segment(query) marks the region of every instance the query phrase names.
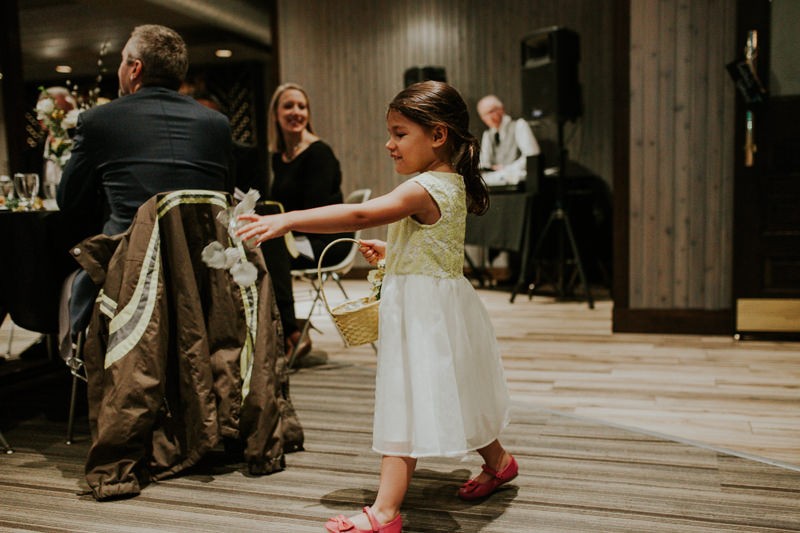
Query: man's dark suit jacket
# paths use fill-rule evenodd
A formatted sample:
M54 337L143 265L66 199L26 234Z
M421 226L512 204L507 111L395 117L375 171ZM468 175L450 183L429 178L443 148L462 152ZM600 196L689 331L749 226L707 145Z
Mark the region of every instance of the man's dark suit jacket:
M162 87L144 87L135 93L86 111L79 116L72 154L63 172L57 195L58 205L67 218L73 216L85 219L90 216L103 223L103 233L111 235L123 232L128 228L138 208L156 193L182 189L204 189L233 191L230 171L231 149L231 134L228 120L225 116L198 103L192 98Z
M193 98L163 87L144 87L135 93L88 110L79 115L72 153L58 186L57 201L66 222L95 228L110 236L127 230L140 206L157 193L186 189L206 189L232 192L233 184L230 169L232 137L227 117L196 102ZM72 335L85 329L98 289L82 271L73 284L69 310Z

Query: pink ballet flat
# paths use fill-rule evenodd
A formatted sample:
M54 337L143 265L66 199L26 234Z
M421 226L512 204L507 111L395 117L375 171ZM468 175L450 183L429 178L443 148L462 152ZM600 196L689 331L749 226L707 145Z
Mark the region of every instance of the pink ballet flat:
M364 506L363 511L367 516L371 526L371 530L364 530L356 528L354 524L349 519L342 515L329 519L325 526L327 531L331 533L402 533L402 519L400 514L389 522L382 525L379 523L372 510L369 506Z
M514 479L518 474L518 464L512 455L511 461L503 471L499 473L485 464L481 466L483 471L493 476L489 481L482 483L477 482L474 478L463 484L458 491L458 495L462 500L469 501L478 500L486 497L492 494L502 485Z

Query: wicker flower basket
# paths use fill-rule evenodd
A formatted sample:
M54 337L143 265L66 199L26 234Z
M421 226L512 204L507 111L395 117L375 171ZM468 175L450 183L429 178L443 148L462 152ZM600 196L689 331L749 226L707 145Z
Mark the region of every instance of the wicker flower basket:
M331 308L325 295L322 271L322 263L325 253L334 245L345 241L358 243L356 239L342 238L333 241L327 245L320 256L318 264L318 280L323 301L336 326L347 346L356 346L374 342L378 339L378 332L379 300L373 300L368 297L348 300Z

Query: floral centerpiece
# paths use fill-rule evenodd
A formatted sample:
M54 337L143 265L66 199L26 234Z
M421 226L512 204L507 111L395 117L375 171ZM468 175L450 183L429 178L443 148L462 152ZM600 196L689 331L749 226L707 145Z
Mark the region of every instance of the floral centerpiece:
M98 70L94 86L85 91L79 91L78 85L66 82L71 88L56 86L46 88L39 86L40 95L35 108L35 113L41 129L42 136L46 136L44 155L46 161L52 163L48 165L48 171L55 166L56 183L60 177L60 172L70 158L73 142L69 134L70 130L76 127L79 114L89 108L111 101L106 98L100 97L101 90L100 85L107 70L104 62L110 43L104 41L100 47L97 63Z
M69 135L69 131L77 125L78 116L83 109L79 108L76 100L66 87L51 87L46 89L40 86L40 95L35 109L37 118L46 137L44 153L44 158L55 163L59 169L63 169L70 156L73 142Z

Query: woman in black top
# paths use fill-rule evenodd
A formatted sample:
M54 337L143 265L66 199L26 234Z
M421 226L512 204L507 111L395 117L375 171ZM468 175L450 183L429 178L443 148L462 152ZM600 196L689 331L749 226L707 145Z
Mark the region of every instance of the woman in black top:
M309 100L303 88L296 84L288 83L276 88L270 107L269 126L270 150L272 154L272 168L274 178L271 189L272 199L281 202L286 211L305 209L343 202L341 186L342 179L340 165L331 148L313 133ZM318 258L327 244L338 238L352 234L295 234L307 237L311 243L315 259L300 256L292 260L292 269L316 268ZM343 245L331 249L325 256L325 265L335 264L342 260L349 250L349 246Z
M273 177L270 198L281 203L286 211L305 209L343 202L340 165L331 148L314 133L311 124L310 103L306 92L301 86L287 82L276 89L271 100L268 119L268 135ZM294 315L294 303L291 291L291 277L286 284L287 276L272 272L280 312L289 351L299 341L300 333ZM296 237L307 237L314 253L314 260L302 255L290 259L290 269L316 268L318 259L327 244L340 237L352 237L353 233L339 234L307 234L295 233ZM343 244L332 247L325 255L324 265L336 264L345 258L350 246ZM308 347L303 346L302 351L307 352L310 348L310 342Z
M339 163L330 147L321 140L316 140L288 163L282 153L275 153L272 157L272 165L274 179L271 190L273 199L282 203L284 210L289 211L342 203L343 199L341 188L341 174ZM327 244L343 236L352 237L353 233L341 234L313 234L296 232L295 237L308 237L316 259L310 259L302 255L292 259L292 269L316 268L318 259ZM351 247L345 244L331 248L325 255L324 260L325 265L335 264L342 260Z

